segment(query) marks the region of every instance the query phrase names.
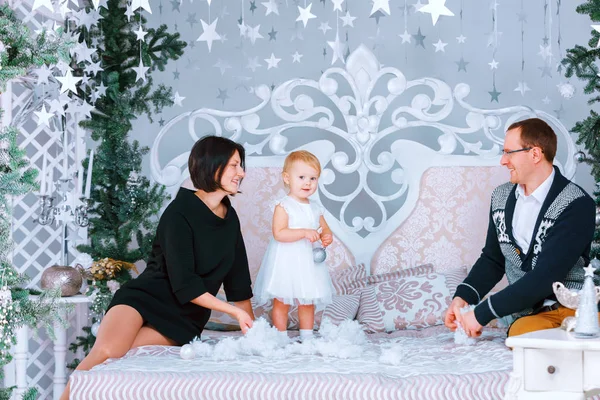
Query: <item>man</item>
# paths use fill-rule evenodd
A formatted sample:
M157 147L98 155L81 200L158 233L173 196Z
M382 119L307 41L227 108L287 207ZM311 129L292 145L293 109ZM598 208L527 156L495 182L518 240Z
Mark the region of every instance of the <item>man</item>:
M574 315L574 311L557 304L552 288L553 282L561 281L569 289L581 289L584 281L584 268L589 262L589 253L594 232L595 216L595 203L585 191L564 177L553 164L557 146L557 138L551 127L541 119L533 118L511 124L507 130L501 163L510 170L510 182L497 187L492 194L490 218L485 247L466 279L459 286L445 317L445 325L454 331L459 322L468 336L475 337L480 335L483 327L495 318L509 316L517 320L510 326L508 335L513 336L537 330L559 327L564 317ZM510 284L506 288L484 300L484 296L500 281L505 273ZM462 314L460 309L470 304L478 304L475 309ZM594 277L596 284L600 283L598 272Z

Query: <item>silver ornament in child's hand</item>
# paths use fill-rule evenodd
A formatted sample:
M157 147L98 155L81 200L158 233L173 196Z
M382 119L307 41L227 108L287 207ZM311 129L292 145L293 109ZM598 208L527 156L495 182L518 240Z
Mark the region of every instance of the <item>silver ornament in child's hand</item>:
M100 326L100 322L95 322L91 327L91 332L93 336L97 337L98 331Z
M319 247L313 249L313 258L315 263L321 263L325 261L327 255L325 249L326 248Z

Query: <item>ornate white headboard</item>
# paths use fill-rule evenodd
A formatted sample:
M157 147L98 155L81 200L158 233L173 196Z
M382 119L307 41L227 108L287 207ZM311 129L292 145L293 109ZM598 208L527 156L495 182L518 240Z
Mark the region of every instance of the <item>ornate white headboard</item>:
M558 135L561 154L555 162L568 178L576 173L573 158L576 149L567 129L552 115L524 106L515 106L497 109L475 108L465 101L470 91L468 84L460 83L452 89L445 82L432 78L409 80L396 67L382 67L371 51L361 44L348 58L345 69L336 67L325 70L318 80L292 79L272 89L264 85L253 88L260 104L242 111L228 111L202 108L176 116L161 129L151 149L151 172L156 181L167 186L173 194L188 176L187 160L192 143L206 133L222 135L244 144L247 151L247 167L281 167L286 154L303 147L317 155L324 167L317 195L328 211L327 219L335 234L352 252L357 262L368 263L379 246L412 212L417 202L421 179L427 168L450 166L498 166L505 130L513 121L535 116L548 121ZM186 147L168 161L161 160L166 147L170 152L175 141ZM190 135L189 143L180 138L184 135Z

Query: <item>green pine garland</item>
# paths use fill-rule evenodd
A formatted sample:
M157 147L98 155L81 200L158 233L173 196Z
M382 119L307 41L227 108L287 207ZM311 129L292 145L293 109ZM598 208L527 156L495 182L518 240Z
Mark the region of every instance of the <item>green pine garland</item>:
M565 75L568 79L574 75L585 81L584 93L592 96L587 102L591 106L600 102L600 72L596 62L600 61L600 49L598 45L600 38L600 33L593 29L592 36L586 46L577 45L573 48L568 50L566 57L562 61L562 65L566 66ZM577 122L571 130L579 135L577 143L585 146L587 154L583 161L591 165L592 174L598 186L600 183L600 116L595 110L590 110L589 116L582 121ZM576 8L577 13L589 15L591 20L597 24L600 23L600 0L589 0ZM591 257L600 258L600 229L596 229L592 246ZM597 206L600 207L600 186L596 187L594 194ZM597 207L597 216L600 214Z
M92 138L99 143L94 156L89 229L90 244L78 246L78 250L98 260L106 257L130 263L145 260L150 253L158 215L167 196L162 185L151 184L147 178L141 175L142 158L150 150L146 147L141 147L137 141L129 142L128 136L132 126L131 121L142 115L147 115L152 122L152 115L161 111L163 107L172 105L172 89L160 84L153 90L153 79L151 73L157 70L163 71L168 61L178 59L183 53L186 43L180 40L180 33L168 34L166 25L162 25L157 29L145 29L146 19L138 14L129 22L125 14L126 4L119 0L108 0L105 8L100 8L101 19L98 24L90 29L80 27L80 37L90 45L94 39L99 43L98 50L104 70L94 78L96 86L102 84L107 87L106 94L95 102L97 113L93 113L91 119L80 124L92 133ZM91 293L95 293L93 307L104 311L112 295L106 286L106 281L89 281ZM87 336L79 338L69 349L75 351L81 346L86 353L95 340L89 329L85 329ZM144 65L150 68L146 76L146 81L136 81L136 72L131 68L139 66L140 54ZM147 33L144 41L138 41L134 32L140 25ZM93 104L93 89L80 94ZM88 159L83 165L87 170Z
M3 366L10 362L12 358L9 352L11 345L16 343L15 331L22 326L34 326L45 325L53 337L52 327L54 321L64 322L61 316L66 309L57 302L60 295L60 289L42 292L35 301L30 298L31 292L23 288L30 278L17 273L12 264L10 254L12 247L11 232L12 212L9 201L10 197L23 195L37 188L37 170L31 168L24 151L17 144L18 130L14 127L10 126L0 130L0 294L8 294L0 303L0 381L3 380ZM51 37L44 32L36 36L32 35L26 25L16 18L13 11L6 5L0 5L0 90L4 89L9 80L27 75L32 67L55 64L60 58L68 60L69 48L73 45L73 41L63 36L61 29ZM0 389L0 400L9 399L15 387L1 388ZM31 400L37 398L37 390L29 389L21 398Z

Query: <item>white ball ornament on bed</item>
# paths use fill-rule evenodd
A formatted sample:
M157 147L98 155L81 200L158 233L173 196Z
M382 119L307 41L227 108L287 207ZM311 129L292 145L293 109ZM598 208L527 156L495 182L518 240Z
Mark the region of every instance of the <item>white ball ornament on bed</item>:
M100 326L100 322L98 321L93 324L92 324L91 328L91 332L94 337L97 337L98 331Z
M180 357L183 359L187 360L194 359L195 357L195 351L192 345L190 344L186 344L181 347L180 352Z
M315 263L321 263L325 261L327 254L325 250L325 248L319 247L313 249L313 258Z

